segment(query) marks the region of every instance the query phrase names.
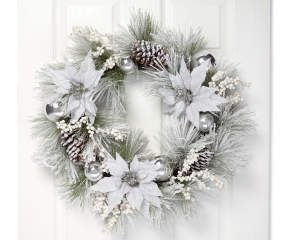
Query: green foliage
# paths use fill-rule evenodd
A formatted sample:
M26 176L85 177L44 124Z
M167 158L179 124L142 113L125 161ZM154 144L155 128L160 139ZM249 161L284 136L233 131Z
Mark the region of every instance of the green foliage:
M142 135L144 134L140 131L131 131L128 135L126 140L122 143L115 143L109 147L111 151L110 150L111 155L115 156L116 152L120 154L122 157L128 161L132 161L132 160L136 154L140 157L144 157L144 155L148 154L147 148L148 142L147 138Z
M83 170L82 170L78 173L78 177L76 180L71 182L67 181L62 184L59 185L59 188L65 198L71 202L79 202L81 206L84 206L85 200L86 202L87 187L88 181L85 176Z
M130 22L128 26L128 30L124 29L117 35L116 35L114 39L116 44L118 48L118 54L121 56L130 56L132 48L133 48L135 42L139 40L153 41L155 35L159 32L160 26L159 24L153 17L149 12L142 11L140 8L138 11L134 11L131 16Z
M249 155L247 149L247 141L251 135L255 134L255 123L252 118L252 113L248 109L246 105L240 104L227 104L218 114L218 120L214 144L212 145L214 156L209 166L212 171L219 175L224 176L227 178L233 175L237 168L244 165L248 159Z
M166 48L170 53L170 50L175 51L176 55L180 56L179 61L181 60L181 56L184 56L185 60L185 62L189 63L189 67L191 71L194 66L193 65L195 59L193 58L195 54L202 50L206 48L206 42L200 31L196 31L196 32L191 29L188 35L189 36L186 36L181 32L173 30L163 30L158 33L159 34L154 35L154 41L159 44L160 44Z
M138 11L134 11L131 16L130 23L129 22L128 28L129 32L133 39L140 40L152 41L153 40L153 36L159 32L160 26L159 24L153 17L149 12L143 11L140 8Z
M113 82L115 86L119 86L119 87L123 85L124 81L123 82L125 75L125 73L117 66L115 66L115 67L106 71L105 72L103 76L103 78L108 79Z

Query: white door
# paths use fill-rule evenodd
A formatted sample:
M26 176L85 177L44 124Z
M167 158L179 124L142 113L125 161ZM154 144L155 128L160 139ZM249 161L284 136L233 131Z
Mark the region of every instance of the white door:
M258 136L253 147L253 156L248 167L239 173L234 179L230 187L224 192L219 200L205 206L191 223L185 225L178 219L174 234L170 239L179 240L191 239L198 240L268 240L269 226L268 218L269 204L268 194L269 188L269 93L270 79L269 75L270 55L270 0L47 0L43 1L35 0L20 0L19 7L20 79L19 84L19 133L20 137L19 162L19 193L20 214L19 235L21 240L71 240L86 239L107 240L111 237L102 231L100 225L92 216L76 207L70 206L60 200L54 187L53 178L32 161L32 156L34 148L30 133L30 126L29 119L36 111L37 107L34 90L35 82L34 78L35 72L43 64L61 56L67 43L67 37L73 25L91 25L95 27L101 32L111 33L117 30L119 25L126 25L132 8L141 8L150 10L166 27L180 28L183 32L190 26L202 29L209 42L208 48L215 54L217 59L225 59L238 65L243 80L251 82L252 86L248 92L247 98L254 112L258 124L257 131ZM160 128L160 102L155 99L146 100L140 93L141 85L130 86L140 96L135 104L154 106L140 115L130 115L131 120L154 118L154 122L152 126L139 121L139 125L145 130L148 136L155 130ZM149 232L150 236L137 234L136 239L161 239L158 235Z

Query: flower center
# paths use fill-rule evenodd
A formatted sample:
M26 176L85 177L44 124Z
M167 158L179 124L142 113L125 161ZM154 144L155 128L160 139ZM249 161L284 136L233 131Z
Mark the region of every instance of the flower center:
M79 99L86 90L83 84L81 83L78 85L73 85L72 92L72 93L75 97Z
M139 184L136 173L132 172L128 172L124 173L124 174L121 179L122 182L125 182L132 187L134 187L138 185Z
M178 89L176 95L177 98L181 100L184 100L186 104L190 104L192 102L193 98L192 92L190 90L186 89Z

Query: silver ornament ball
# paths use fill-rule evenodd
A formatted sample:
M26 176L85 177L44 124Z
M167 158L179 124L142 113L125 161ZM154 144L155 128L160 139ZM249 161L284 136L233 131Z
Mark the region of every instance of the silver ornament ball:
M133 61L132 61L130 57L125 57L121 59L120 62L120 66L119 64L120 69L124 71L126 73L131 73L135 71L135 65Z
M216 61L213 55L211 54L206 54L208 55L204 55L197 58L198 65L200 65L205 62L209 60L210 60L211 65L214 66L215 66L216 62Z
M56 122L65 116L65 112L64 105L61 101L54 101L54 102L47 104L46 103L45 110L45 114L48 119L53 122Z
M158 168L157 173L158 171L158 174L156 178L156 181L163 182L169 180L171 177L173 172L172 168L171 168L169 163L168 163L162 159L159 159L155 161L155 164Z
M98 163L94 162L89 162L91 163L86 163L84 170L85 175L88 180L95 182L99 181L103 176L103 174L98 165Z
M207 133L208 132L213 128L214 124L214 118L212 114L208 113L202 113L200 114L199 125L199 130L204 133Z

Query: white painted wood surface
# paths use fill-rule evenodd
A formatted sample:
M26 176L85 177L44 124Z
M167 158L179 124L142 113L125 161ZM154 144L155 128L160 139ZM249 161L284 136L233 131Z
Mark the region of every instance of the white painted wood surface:
M21 0L19 4L19 38L20 54L19 109L19 184L20 188L19 201L19 239L24 240L65 240L88 239L105 240L110 239L109 235L102 232L100 224L91 216L75 207L68 206L60 200L56 193L53 183L53 178L38 167L32 160L34 145L30 136L29 118L36 112L37 104L34 98L34 73L42 64L62 55L67 42L67 36L73 25L91 25L96 27L99 31L111 33L116 31L120 25L126 25L130 15L130 9L139 7L151 11L165 26L186 31L190 26L202 29L209 41L209 49L216 54L218 59L228 60L234 63L239 63L238 67L244 80L253 83L247 97L255 113L258 126L258 136L253 147L253 157L248 167L239 173L233 180L233 184L222 194L221 198L206 206L190 223L184 224L178 219L174 231L175 237L169 236L170 239L182 240L186 239L205 240L268 240L268 225L269 157L269 103L270 27L270 5L268 0L130 0ZM145 87L137 80L129 86L130 112L130 120L135 127L143 128L150 139L153 132L160 129L160 103L158 99L147 98L142 91ZM137 239L160 239L158 234L147 232L146 228L141 228L135 235ZM136 106L140 106L140 112L136 113ZM134 235L129 239L135 239Z

